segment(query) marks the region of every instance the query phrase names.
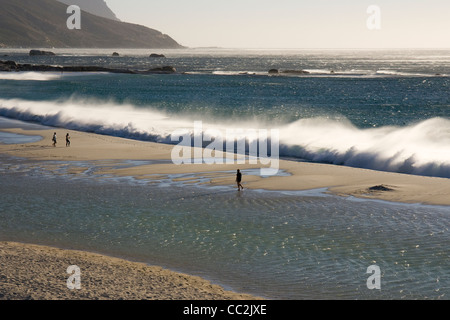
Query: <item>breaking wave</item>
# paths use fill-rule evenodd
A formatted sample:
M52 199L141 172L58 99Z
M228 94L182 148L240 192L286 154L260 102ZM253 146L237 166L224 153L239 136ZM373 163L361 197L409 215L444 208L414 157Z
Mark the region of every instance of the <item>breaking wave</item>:
M1 72L0 75L0 80L26 81L46 81L57 80L61 78L61 75L56 73L42 72Z
M365 129L358 128L349 121L340 121L323 118L307 118L275 127L265 120L243 121L233 121L229 123L222 119L199 119L193 116L185 115L174 116L150 107L139 107L129 104L119 104L114 102L72 99L61 101L29 101L17 99L6 100L0 98L0 116L39 123L45 125L134 139L164 143L173 143L170 136L175 130L186 129L193 131L194 121L203 120L203 130L212 129L221 130L242 128L265 129L279 129L280 139L280 156L285 157L293 157L310 161L370 169L419 175L450 178L450 118L433 118L401 127L393 126Z

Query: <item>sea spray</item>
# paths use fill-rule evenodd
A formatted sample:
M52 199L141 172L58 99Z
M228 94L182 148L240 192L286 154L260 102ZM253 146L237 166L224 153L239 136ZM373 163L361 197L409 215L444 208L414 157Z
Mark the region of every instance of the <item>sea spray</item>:
M272 176L277 174L279 170L279 130L274 129L270 130L270 135L267 129L227 129L223 131L216 129L209 129L203 130L203 121L195 121L193 131L188 129L179 129L173 132L171 136L171 142L179 142L173 149L171 155L172 160L175 165L179 165L206 164L210 165L217 164L261 164L268 167L264 167L260 169L262 176ZM241 155L249 155L248 159L242 156L235 158L234 153Z
M56 73L32 72L1 72L0 75L0 80L26 81L46 81L57 80L61 79L61 75Z
M280 156L297 158L311 161L393 172L450 178L450 119L437 117L402 126L385 126L367 129L359 128L344 118L338 120L314 117L281 124L272 127L265 119L258 122L258 118L250 123L240 119L208 119L203 121L203 131L245 128L264 129L278 129L280 136ZM141 140L172 144L178 144L170 139L174 131L185 128L192 128L192 123L198 119L184 115L169 114L150 106L145 107L105 101L72 99L56 101L30 101L18 99L0 99L0 116L39 123L45 125Z

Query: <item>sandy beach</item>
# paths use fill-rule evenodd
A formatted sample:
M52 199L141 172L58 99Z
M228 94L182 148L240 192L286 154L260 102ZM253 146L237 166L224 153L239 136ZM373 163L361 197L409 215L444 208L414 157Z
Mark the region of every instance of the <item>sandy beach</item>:
M63 299L105 299L192 300L257 299L253 296L226 291L220 287L200 278L177 273L157 267L86 252L64 250L40 246L7 242L0 242L0 299L42 299L46 300ZM350 196L399 202L444 205L450 205L450 179L432 178L321 164L281 161L280 168L291 175L287 176L277 176L266 178L251 176L244 177L244 187L251 189L284 190L302 190L328 188L328 192L345 197ZM2 129L1 131L29 135L38 135L44 137L40 142L11 145L0 144L0 154L40 161L45 168L45 162L54 160L66 162L85 161L162 160L169 160L173 146L60 129L30 130L17 129ZM208 174L212 185L234 185L234 175L224 176L223 172L239 169L260 168L260 165L184 165L178 166L168 162L154 164L116 168L107 164L97 173L147 178L151 175L161 175L177 173ZM82 290L68 290L66 286L67 275L66 270L69 265L78 265L82 271ZM72 143L71 148L66 148L63 138L67 131L70 135ZM56 147L52 146L51 139L54 131L58 133L59 141ZM73 166L71 174L81 174L86 168Z
M145 177L151 175L160 175L182 173L208 173L211 179L210 183L214 185L234 185L235 176L224 177L222 172L240 169L261 169L261 165L216 164L210 165L206 164L176 165L171 162L171 153L174 146L74 131L57 129L59 142L56 148L52 147L51 140L54 130L38 130L6 129L2 131L28 135L38 135L44 137L41 141L34 143L14 145L0 145L0 154L42 161L51 160L72 162L79 161L124 160L167 160L167 163L133 166L125 168L114 168L106 165L99 173L124 176ZM280 176L266 177L250 176L244 177L244 187L251 189L282 190L307 190L325 188L333 194L406 203L417 203L437 205L450 205L450 179L402 174L333 165L280 160L280 169L287 172L290 176ZM67 131L73 140L70 148L65 147L64 137ZM73 173L78 173L75 167Z
M257 298L250 295L240 294L228 291L201 278L174 272L158 267L87 252L60 249L42 246L9 242L0 242L0 300L252 300ZM67 281L71 275L66 272L69 266L76 266L80 268L80 280L81 288L72 290L67 287Z

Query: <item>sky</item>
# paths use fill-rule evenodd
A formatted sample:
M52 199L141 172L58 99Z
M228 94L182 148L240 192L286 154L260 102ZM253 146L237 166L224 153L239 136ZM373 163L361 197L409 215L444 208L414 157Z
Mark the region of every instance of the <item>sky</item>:
M160 31L170 36L183 45L189 47L260 48L416 48L450 48L450 0L294 0L152 0L104 0L122 21L140 24ZM374 5L380 10L368 12L368 8Z

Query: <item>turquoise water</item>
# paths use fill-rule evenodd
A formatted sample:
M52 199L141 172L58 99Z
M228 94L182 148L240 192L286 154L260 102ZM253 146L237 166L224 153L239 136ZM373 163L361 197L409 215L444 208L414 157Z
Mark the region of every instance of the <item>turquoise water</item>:
M193 176L199 183L183 184L175 179L191 176L172 175L139 180L98 175L98 168L149 164L153 161L44 163L3 156L0 160L0 239L44 244L93 251L164 266L176 270L202 276L234 290L276 299L448 299L450 292L449 207L397 204L332 196L319 189L302 192L273 192L252 189L237 194L234 186L212 187L201 184L208 181L208 175ZM450 178L450 51L270 51L192 50L167 52L166 60L149 60L147 53L137 50L122 52L118 59L104 52L78 50L76 55L61 51L59 56L32 58L23 53L11 53L10 59L21 63L72 64L144 69L164 65L174 65L181 73L173 75L64 74L18 73L0 75L0 116L41 124L170 144L170 134L177 129L192 128L195 121L202 121L204 128L231 128L280 129L280 155L293 159L439 177ZM367 267L376 264L382 269L382 290L367 290ZM307 69L311 74L304 76L268 76L267 70ZM70 165L87 168L82 175L68 174ZM244 171L244 176L259 174L254 171ZM221 172L225 177L235 172Z
M36 142L42 140L42 137L38 136L33 136L16 134L3 132L0 132L0 143L8 144L12 144L31 143Z
M180 73L173 75L133 75L92 73L86 74L16 73L0 75L0 116L36 122L43 124L138 139L170 143L170 135L177 129L192 129L195 121L202 121L204 129L214 128L224 130L229 128L280 129L280 155L305 160L379 170L450 178L450 89L450 51L280 51L183 50L167 52L167 59L150 59L146 53L138 50L124 52L122 57L114 58L103 52L78 50L79 57L60 50L58 57L32 57L14 52L9 58L21 63L43 63L57 65L94 65L142 70L163 65L173 65ZM283 70L308 70L309 74L298 76L269 76L267 71L272 68Z
M37 163L21 159L2 158L0 169L3 181L0 185L0 240L22 241L98 252L167 267L179 271L202 276L233 290L252 293L272 299L448 299L450 292L450 256L449 243L450 207L396 204L379 201L368 201L326 195L323 190L300 192L272 192L261 190L247 190L238 194L233 186L213 187L200 184L208 179L206 175L198 174L198 184L184 184L174 179L187 176L176 175L140 180L97 175L96 169L113 164L106 162L72 163L76 167L85 166L87 170L83 175L67 175L68 164L56 162ZM382 271L382 290L367 290L367 267L376 264ZM125 162L114 166L130 166ZM51 165L51 169L44 169L44 165ZM234 172L223 172L230 176ZM254 172L244 172L244 176Z

